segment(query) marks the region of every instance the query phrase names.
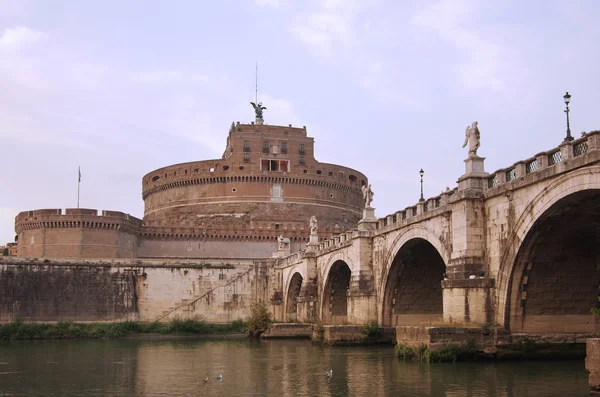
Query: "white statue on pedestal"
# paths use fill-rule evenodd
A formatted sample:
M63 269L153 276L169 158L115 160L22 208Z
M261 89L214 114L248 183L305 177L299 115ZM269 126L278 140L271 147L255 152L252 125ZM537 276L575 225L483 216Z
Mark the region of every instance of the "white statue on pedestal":
M284 236L282 235L281 234L278 238L278 248L279 250L283 250L285 247L284 240Z
M477 157L477 150L480 145L480 132L478 128L478 122L474 121L471 125L466 128L465 135L465 139L464 143L462 147L464 148L468 142L469 146L469 157Z
M310 234L313 235L317 235L318 225L316 216L312 215L314 216L311 216L309 224L310 230Z
M370 205L373 199L374 194L372 190L371 191L371 186L370 184L368 185L364 185L361 187L363 195L363 199L365 200L365 204L366 208L372 206Z

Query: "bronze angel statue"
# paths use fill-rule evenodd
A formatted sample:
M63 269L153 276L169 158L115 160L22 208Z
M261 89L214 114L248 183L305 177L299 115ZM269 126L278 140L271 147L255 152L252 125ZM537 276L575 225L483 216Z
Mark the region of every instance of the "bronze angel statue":
M256 114L256 118L258 119L262 119L263 117L263 110L264 110L268 109L262 105L262 101L257 104L253 102L250 102L251 104L254 108Z

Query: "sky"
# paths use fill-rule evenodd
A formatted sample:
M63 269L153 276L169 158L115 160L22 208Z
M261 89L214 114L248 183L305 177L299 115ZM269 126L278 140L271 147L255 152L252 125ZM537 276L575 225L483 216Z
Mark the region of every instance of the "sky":
M464 174L468 148L462 148L466 127L477 120L482 135L478 154L485 158L485 170L490 173L560 145L566 134L563 94L571 93L571 133L578 138L582 131L599 130L600 78L600 2L594 0L553 1L475 0L372 0L122 1L0 0L0 244L14 240L14 217L21 211L44 208L72 208L77 206L77 174L81 166L80 207L117 210L142 218L141 178L148 172L174 163L221 158L231 122L249 123L254 120L253 106L256 63L258 67L259 100L268 108L263 114L267 124L304 126L315 141L315 156L319 161L349 166L367 175L375 193L373 205L379 218L415 204L420 196L419 170L424 169L424 196L434 197Z

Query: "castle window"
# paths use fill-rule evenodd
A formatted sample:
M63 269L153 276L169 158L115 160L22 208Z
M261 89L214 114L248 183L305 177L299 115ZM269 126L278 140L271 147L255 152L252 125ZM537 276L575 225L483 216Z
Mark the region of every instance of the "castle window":
M285 172L289 171L289 161L287 160L276 160L262 159L261 162L261 170L264 171L276 171Z
M225 170L225 171L229 169L229 166L225 165L227 166L223 166L223 170Z
M184 173L187 174L188 172L186 169Z
M234 193L238 191L237 190L234 186L234 188L232 188L232 192Z
M244 166L239 166L239 170L244 170Z
M300 156L299 160L299 164L302 165L306 164L305 163L305 161L304 156Z
M357 177L354 175L349 175L349 180L352 182L357 182Z
M275 230L278 231L280 227L280 225L279 224L275 224Z
M317 170L316 173L316 174L321 175L322 174L321 170Z
M305 153L304 144L300 144L299 147L299 153L300 155L304 155Z
M244 142L243 149L244 152L250 152L250 145L249 141L245 140Z
M152 179L153 182L155 182L159 180L161 178L158 176L154 176Z
M249 162L250 160L250 153L248 152L244 152L244 158L243 158L245 162Z
M305 168L303 171L304 174L307 174L307 170Z
M262 149L263 153L269 153L269 142L267 141L263 141L263 147Z
M333 176L333 172L329 172L328 175L329 176Z
M285 142L284 141L281 145L281 153L283 154L287 154L287 143Z

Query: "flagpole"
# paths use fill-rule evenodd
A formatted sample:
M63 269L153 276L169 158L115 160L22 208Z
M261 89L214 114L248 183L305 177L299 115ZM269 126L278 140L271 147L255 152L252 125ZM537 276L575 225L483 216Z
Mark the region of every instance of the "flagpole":
M80 196L80 184L81 178L80 167L78 167L78 185L77 202L77 208L79 208Z

